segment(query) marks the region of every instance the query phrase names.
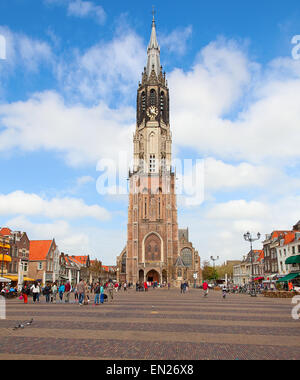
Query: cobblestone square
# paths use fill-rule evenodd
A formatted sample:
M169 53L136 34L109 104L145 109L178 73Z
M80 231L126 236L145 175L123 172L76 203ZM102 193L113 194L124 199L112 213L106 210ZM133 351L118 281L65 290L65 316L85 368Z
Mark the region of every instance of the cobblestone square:
M126 292L122 291L115 295L113 302L95 306L91 303L87 307L71 303L46 304L43 296L39 304L32 304L32 298L27 306L17 299L7 301L7 320L0 320L0 359L64 359L149 360L201 360L226 359L230 360L275 359L300 359L300 338L299 321L293 319L291 313L293 306L290 299L269 299L259 296L255 298L248 295L229 294L226 299L222 298L221 292L210 291L208 298L204 298L201 290L191 289L185 294L181 294L179 290L151 289L147 293L130 290ZM16 325L33 318L33 324L14 330Z

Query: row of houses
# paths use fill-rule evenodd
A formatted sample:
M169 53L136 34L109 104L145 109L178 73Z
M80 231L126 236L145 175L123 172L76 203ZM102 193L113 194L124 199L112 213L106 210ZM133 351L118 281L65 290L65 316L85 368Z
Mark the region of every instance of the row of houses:
M26 281L38 281L43 284L57 282L58 284L69 281L74 286L81 278L90 283L97 281L104 282L115 279L116 275L115 267L102 265L101 260L90 260L90 255L71 255L60 252L55 240L29 240L26 232L13 231L6 227L0 229L0 277L10 280L14 286L21 286Z
M240 263L234 266L233 273L233 281L235 285L243 286L254 280L264 284L267 288L273 288L277 282L285 283L291 281L300 286L300 221L295 224L291 230L275 230L271 233L266 235L264 241L262 242L263 246L261 250L254 250L246 255Z

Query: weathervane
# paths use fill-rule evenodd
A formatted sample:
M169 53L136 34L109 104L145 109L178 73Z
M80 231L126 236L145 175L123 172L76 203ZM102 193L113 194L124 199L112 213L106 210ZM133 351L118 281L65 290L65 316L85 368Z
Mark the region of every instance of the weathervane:
M155 6L153 4L152 9L153 21L155 21L155 12L156 14L155 10Z

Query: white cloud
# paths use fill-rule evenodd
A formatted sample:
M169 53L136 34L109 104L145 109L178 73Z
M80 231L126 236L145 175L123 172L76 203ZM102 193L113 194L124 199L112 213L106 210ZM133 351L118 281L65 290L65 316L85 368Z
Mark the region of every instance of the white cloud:
M95 182L95 179L93 177L89 176L84 176L77 178L76 183L78 186L82 186L89 183Z
M43 149L63 153L68 163L74 166L89 163L96 163L100 157L115 157L120 150L130 150L131 140L131 132L133 128L134 110L129 108L123 107L113 110L103 103L90 108L86 108L80 105L69 106L65 105L63 100L57 93L51 92L36 94L27 101L0 105L0 119L2 127L0 134L0 151L8 151L15 148L21 149L28 152Z
M50 240L54 238L61 252L73 254L90 254L90 239L88 234L78 231L63 219L48 223L34 223L24 216L19 216L8 220L7 220L5 225L10 226L11 229L15 230L26 231L27 235L30 240Z
M21 33L17 33L12 31L8 28L0 25L0 34L4 36L6 41L6 70L13 70L17 66L21 66L25 70L36 72L42 64L53 65L54 56L50 45L44 41L32 38L28 36Z
M163 49L170 53L175 53L179 55L183 55L186 53L187 47L187 42L190 37L191 37L192 33L192 26L189 26L185 28L178 28L172 31L170 34L166 35L160 35L159 38L160 44Z
M250 161L257 163L267 160L278 160L290 162L294 159L299 159L299 153L300 135L298 131L300 123L300 108L299 97L295 95L300 92L300 79L299 66L291 59L272 61L264 71L255 63L250 61L235 43L221 39L204 48L194 66L190 71L175 70L170 74L169 79L171 89L172 115L172 122L176 144L193 148L203 155L210 155L220 158Z
M41 197L36 194L29 194L22 191L16 191L6 195L0 194L0 214L5 216L10 215L40 216L52 219L58 219L63 218L67 219L84 218L93 218L102 221L104 221L110 218L109 212L105 209L97 205L86 205L82 199L70 198L53 198L49 200Z
M99 98L104 99L108 105L110 101L114 104L128 104L128 100L133 98L133 93L135 95L138 82L141 78L141 73L146 62L146 50L140 37L130 30L124 32L123 28L111 41L101 41L84 52L79 51L75 51L72 62L61 61L57 68L58 79L63 84L63 89L70 98L79 98L81 102L86 100L95 103Z
M179 210L179 225L185 226L189 226L190 235L190 239L198 250L202 261L209 259L211 255L220 257L219 263L229 260L240 260L250 249L249 243L244 240L243 234L248 231L255 235L259 232L262 234L261 240L254 243L254 249L262 249L262 242L266 235L274 230L290 230L295 223L299 220L299 212L300 196L286 196L274 201L254 200L247 201L242 199L218 203L214 202L204 205L200 208L187 211Z
M96 5L92 2L90 1L76 0L72 0L68 5L68 15L80 17L80 18L91 17L95 18L99 24L103 24L105 22L106 18L106 14L102 6L98 5Z

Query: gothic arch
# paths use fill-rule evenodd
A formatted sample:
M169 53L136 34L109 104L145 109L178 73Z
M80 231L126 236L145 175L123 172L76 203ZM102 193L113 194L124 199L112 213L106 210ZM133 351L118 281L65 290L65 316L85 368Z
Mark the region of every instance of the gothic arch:
M181 249L180 256L181 256L184 263L187 267L192 267L193 263L193 249L192 251L191 247L186 246Z
M142 244L142 259L145 264L147 256L147 254L149 259L149 255L154 255L154 260L147 260L150 261L156 261L163 262L164 260L164 246L162 237L156 232L152 231L154 232L149 232L144 238ZM158 251L156 251L156 246L158 241L160 241L160 246L158 247ZM146 243L147 245L149 241L151 247L149 253L149 246L146 247ZM155 239L148 239L149 237L153 237ZM152 245L151 241L153 241ZM147 252L146 248L148 248Z

